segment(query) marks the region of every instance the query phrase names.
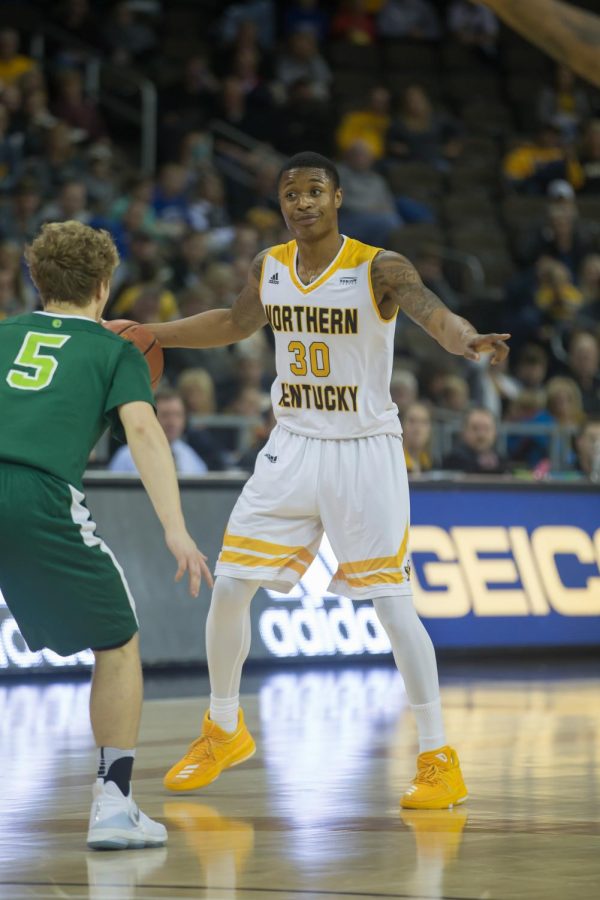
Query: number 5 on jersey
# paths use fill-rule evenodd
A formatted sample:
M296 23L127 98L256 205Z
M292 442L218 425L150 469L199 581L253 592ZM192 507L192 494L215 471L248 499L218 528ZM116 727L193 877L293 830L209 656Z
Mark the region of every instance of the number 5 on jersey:
M28 332L13 364L31 370L29 371L11 368L7 375L6 380L10 387L20 390L41 390L50 384L58 366L58 361L54 356L39 351L46 349L60 349L70 339L70 335L57 335L42 333Z

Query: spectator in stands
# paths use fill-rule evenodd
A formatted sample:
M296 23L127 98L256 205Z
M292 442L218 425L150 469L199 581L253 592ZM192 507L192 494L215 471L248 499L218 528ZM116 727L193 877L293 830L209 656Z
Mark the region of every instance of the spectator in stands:
M585 131L579 159L582 183L580 187L580 193L587 195L600 195L600 118L595 118L588 122Z
M2 28L0 31L0 84L7 85L11 85L17 82L28 72L32 70L35 66L34 60L27 56L19 53L19 36L17 31L12 28Z
M468 0L453 0L447 14L447 24L450 34L462 44L480 50L487 56L492 57L496 56L499 27L497 18L490 10L482 6L476 6Z
M95 103L90 99L85 97L82 74L76 70L69 70L60 74L58 81L58 96L53 107L55 113L59 119L65 122L80 133L82 141L96 141L106 136L106 128L102 117Z
M553 419L546 407L546 395L544 390L524 389L510 401L505 418L506 423L513 423L518 425L549 426L553 425ZM507 451L510 459L523 464L533 469L548 459L550 443L549 438L546 434L536 434L533 430L529 433L509 433L507 437Z
M363 140L369 145L376 160L382 159L385 154L387 135L391 123L390 110L391 95L389 90L383 86L377 86L371 89L367 102L358 105L344 114L336 132L336 144L339 153L343 155L356 140Z
M376 30L374 18L365 8L364 0L339 0L338 7L333 17L331 28L332 39L346 41L347 43L362 46L372 44L376 38Z
M89 52L80 44L88 44L93 47L98 46L99 36L99 26L94 12L90 7L89 0L64 0L59 3L53 3L51 7L51 14L62 33L60 43L55 45L54 41L50 40L49 52L52 57L61 66L80 66L85 65L89 58Z
M509 185L519 192L525 194L544 195L550 183L558 179L566 180L578 188L581 178L579 167L574 155L572 147L565 147L562 140L561 127L554 119L540 124L535 136L529 141L518 143L505 157L503 163L503 173Z
M288 5L284 15L284 34L291 34L299 30L308 30L313 32L320 44L325 40L328 30L328 16L325 11L319 8L319 0L297 0Z
M577 331L571 336L568 347L568 361L569 373L577 384L581 392L584 412L588 415L600 416L600 346L597 338L593 333L585 331Z
M148 25L137 20L136 11L126 0L115 5L112 10L109 21L103 29L103 38L105 47L113 64L121 66L132 66L138 62L148 60L157 43L156 35Z
M397 405L401 421L406 411L411 405L417 401L419 393L419 386L417 378L413 372L407 369L394 369L391 379L390 388L390 394L393 402Z
M42 198L39 186L35 180L29 177L25 177L18 182L12 194L11 203L0 210L0 240L11 240L23 244L32 240L40 226L42 221L41 210Z
M0 269L10 275L11 279L10 291L18 308L24 311L30 311L38 305L38 296L35 288L29 276L29 271L23 260L23 248L21 244L9 241L5 241L0 244Z
M577 469L588 478L596 483L600 482L600 419L588 419L581 427L575 441Z
M148 275L154 275L154 279L139 283L135 283L125 288L119 295L117 299L110 309L110 318L131 318L137 321L149 322L153 320L163 322L170 321L179 317L179 312L175 295L163 285L155 272L150 271Z
M313 82L303 77L291 84L288 90L286 103L278 112L279 131L273 138L275 149L286 155L293 155L299 146L331 156L333 148L331 112L319 97L318 91L315 92Z
M239 39L240 34L247 26L251 27L252 35L263 49L268 50L273 47L275 40L276 15L273 0L245 0L245 2L239 2L229 5L223 14L218 24L218 34L225 45L231 45Z
M535 293L535 304L542 315L541 322L553 325L560 322L572 322L580 309L583 301L582 294L573 282L571 274L567 266L557 260L544 255L539 262L538 268L540 281L539 286Z
M76 180L81 178L85 169L84 161L72 139L72 133L70 128L66 123L59 121L46 131L43 154L33 158L27 168L41 183L45 193L52 193L67 180Z
M544 223L525 237L520 256L524 263L534 262L543 256L550 256L567 266L574 280L575 279L585 256L595 249L596 242L594 232L581 222L573 188L568 182L561 179L551 182L548 188L548 202Z
M108 223L105 218L120 192L114 162L114 156L110 146L102 141L88 147L86 154L87 167L83 177L86 187L90 204L97 215L102 216L101 220L91 224L105 227Z
M219 82L211 68L207 55L202 53L197 53L186 60L182 74L171 87L163 91L159 96L161 129L159 136L161 151L161 159L173 160L173 155L186 132L205 129L214 114L220 86Z
M186 414L183 400L177 392L172 390L163 389L156 394L155 402L158 420L164 431L170 446L178 474L185 475L202 475L206 473L207 466L203 459L195 452L183 438L186 427ZM111 459L108 467L111 472L133 473L137 472L129 447L125 445L118 450Z
M579 286L582 292L584 304L578 316L578 323L585 327L596 327L600 321L600 254L589 254L584 260L580 269Z
M470 392L468 383L465 378L457 374L451 373L446 373L439 378L435 387L435 402L439 409L445 411L450 419L463 414L468 408L470 401Z
M223 262L216 261L209 264L206 269L204 277L204 285L212 292L215 302L215 307L230 307L238 293L237 288L235 270L231 264Z
M209 372L205 369L197 367L185 370L181 373L177 381L177 389L183 400L188 415L195 416L208 416L216 414L216 403L214 382Z
M555 376L548 381L546 388L547 404L548 412L561 427L570 428L579 428L585 418L581 390L574 379L561 376Z
M340 228L350 236L371 244L385 246L392 231L401 225L402 221L396 209L395 200L387 182L374 168L375 158L369 144L361 140L356 140L348 149L338 168L344 195L343 205L340 212Z
M285 53L280 56L276 68L276 77L286 90L290 89L292 85L301 79L310 83L314 98L324 101L328 99L332 75L327 63L320 53L315 35L311 30L299 29L291 34L287 42Z
M268 107L252 108L245 93L242 80L234 76L228 76L222 82L220 94L217 98L216 107L216 117L244 134L261 141L270 142L276 133L277 128L276 124L272 119L272 113ZM215 148L218 154L228 157L236 161L244 161L248 152L239 144L219 137L215 142Z
M549 361L548 354L545 348L539 344L527 343L520 350L517 357L515 368L515 375L520 389L538 393L547 379Z
M440 39L442 35L441 22L431 0L387 0L377 18L377 27L379 36L385 38L409 38L415 40L435 41Z
M507 462L498 452L496 448L497 436L497 427L495 417L486 409L476 407L469 410L464 417L460 441L456 448L445 458L442 465L444 469L456 470L471 474L500 474L507 471Z
M177 381L177 390L183 399L188 417L188 427L186 433L187 442L200 455L210 471L221 471L226 468L226 463L222 448L215 436L213 428L208 427L199 420L203 417L213 416L216 412L215 386L209 371L199 367L194 367L181 372ZM213 351L225 348L213 348Z
M431 470L433 466L431 454L432 421L430 411L427 405L419 402L412 402L402 415L403 447L407 470L412 475Z
M8 317L21 314L28 311L23 299L19 294L17 277L14 271L10 269L0 267L0 320L4 319Z
M542 88L537 103L537 114L540 122L553 121L559 126L565 140L570 141L574 139L581 124L590 115L590 106L587 94L577 83L574 73L568 67L558 64L555 69L554 86Z
M445 276L443 266L442 249L433 243L426 243L419 246L414 260L414 264L425 286L432 291L451 309L455 312L460 308L461 298L451 286Z
M439 169L447 168L449 162L458 158L463 150L458 124L448 116L436 113L426 91L420 85L412 84L404 90L398 115L394 117L387 136L388 158L395 161L418 161L430 164Z
M203 231L211 229L227 228L230 224L230 217L228 209L225 185L223 179L218 172L211 168L202 172L199 176L190 199L189 216L190 224L194 231Z
M166 163L160 170L158 179L152 199L152 206L157 218L157 225L162 233L171 238L180 238L189 225L190 219L190 210L187 192L187 184L188 176L186 171L181 165L174 163Z
M250 419L257 419L262 415L264 406L263 396L260 390L256 386L240 383L233 398L228 404L224 411L231 415L236 415L246 417Z
M5 105L0 105L0 193L6 193L12 189L20 177L22 161L21 146L20 139L9 133L10 125L10 118Z
M38 155L43 152L46 139L49 130L56 126L58 119L49 109L47 91L42 87L38 87L27 92L24 98L23 105L24 122L23 127L23 151L26 156Z
M88 207L88 199L86 186L84 182L79 180L68 180L61 187L55 202L48 204L42 211L42 217L44 221L53 222L61 222L71 220L75 220L87 225L92 217Z
M199 284L203 278L204 272L211 257L209 246L209 232L190 231L184 237L182 241L178 244L179 252L172 262L172 274L169 285L176 291Z

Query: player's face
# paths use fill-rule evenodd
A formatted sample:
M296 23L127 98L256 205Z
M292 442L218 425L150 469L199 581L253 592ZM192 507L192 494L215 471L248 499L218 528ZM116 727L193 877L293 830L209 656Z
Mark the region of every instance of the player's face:
M325 170L314 168L291 169L284 173L279 183L279 198L284 219L291 234L298 239L308 241L318 240L337 228L337 211L342 201L342 190L336 188Z

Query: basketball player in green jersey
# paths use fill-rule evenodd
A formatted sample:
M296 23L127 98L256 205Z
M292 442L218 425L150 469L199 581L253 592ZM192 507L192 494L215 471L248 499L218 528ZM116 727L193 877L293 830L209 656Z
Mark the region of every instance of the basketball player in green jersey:
M371 599L389 638L415 716L419 738L418 774L400 801L405 808L448 808L467 799L456 751L446 743L433 645L413 606L410 580L408 487L398 416L389 389L393 360L394 319L401 309L449 352L475 361L487 350L496 363L508 356L507 334L479 335L469 322L448 310L435 294L426 289L412 264L401 255L357 242L339 233L337 214L343 198L335 165L316 153L303 153L291 158L281 170L278 185L281 210L293 240L260 253L251 268L248 283L230 309L215 310L151 328L164 346L203 347L229 344L247 337L269 322L274 330L277 374L271 397L278 423L232 513L216 569L217 577L206 629L211 696L200 736L165 776L165 787L176 792L198 789L213 781L221 771L250 757L256 749L238 704L241 669L250 647L250 601L260 585L288 592L311 564L325 529L339 564L329 589L353 599Z
M97 534L82 489L82 476L92 448L107 427L122 425L145 487L165 532L165 542L177 561L177 581L188 571L190 594L197 596L203 574L212 583L204 558L185 529L175 469L168 442L155 416L148 368L141 352L99 324L119 255L108 233L73 222L46 225L27 251L28 265L43 302L43 311L0 321L0 588L30 650L48 648L64 656L92 647L96 658L90 701L91 723L101 755L88 832L88 846L102 850L162 846L167 836L164 826L148 818L133 802L130 783L142 702L142 682L135 605L122 570L111 551Z

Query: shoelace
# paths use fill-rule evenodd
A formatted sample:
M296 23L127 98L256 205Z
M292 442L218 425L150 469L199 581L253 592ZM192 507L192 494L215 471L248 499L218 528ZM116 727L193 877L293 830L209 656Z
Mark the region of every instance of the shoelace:
M414 783L417 784L434 785L444 780L443 778L444 772L435 764L433 763L425 768L418 771L414 779Z
M214 760L215 756L211 738L203 734L192 743L186 755L186 757L198 762L208 759Z

